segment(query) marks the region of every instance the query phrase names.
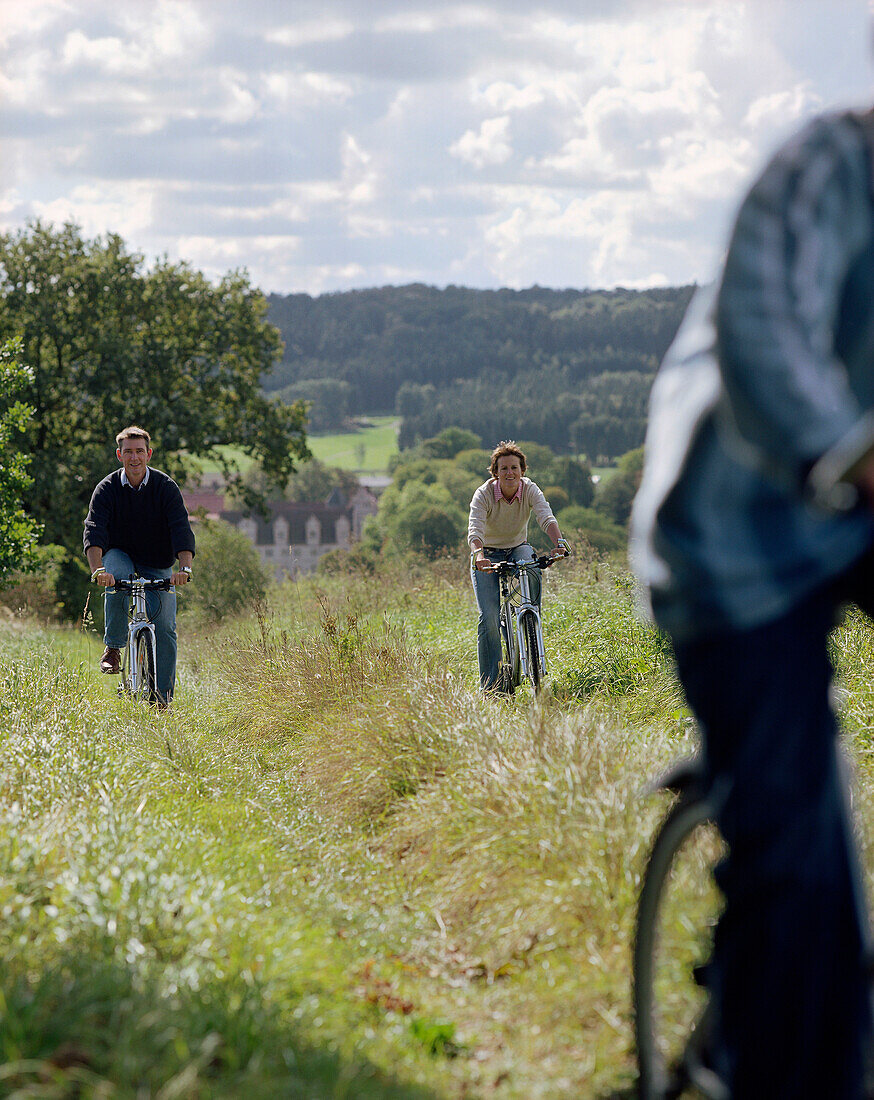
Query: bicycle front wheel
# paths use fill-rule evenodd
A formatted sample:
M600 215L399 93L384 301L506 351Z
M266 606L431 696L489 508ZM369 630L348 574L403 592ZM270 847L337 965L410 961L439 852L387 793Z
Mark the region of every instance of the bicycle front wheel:
M500 629L502 645L503 662L501 672L501 688L509 694L513 694L520 681L520 664L518 647L514 629L515 623L511 605L505 602L502 606L501 611Z
M526 659L528 674L535 693L539 693L542 685L543 673L540 652L540 632L537 620L533 613L529 612L523 615L522 630L523 640L526 650Z
M721 908L721 898L711 873L722 855L723 843L711 819L712 807L706 799L680 798L666 817L658 833L645 872L638 905L633 964L633 998L635 1037L640 1081L639 1100L666 1100L681 1096L688 1086L696 1087L705 1097L723 1096L720 1080L704 1066L710 1018L707 995L702 983L703 972L712 952L713 933Z
M148 702L157 698L155 663L154 638L149 630L143 629L138 632L134 645L134 661L131 680L131 693L136 699Z

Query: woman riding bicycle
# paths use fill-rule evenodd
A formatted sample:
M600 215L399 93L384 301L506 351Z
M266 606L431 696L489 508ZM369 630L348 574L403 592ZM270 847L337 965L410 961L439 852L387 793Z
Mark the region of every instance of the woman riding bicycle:
M562 538L559 526L543 493L534 482L524 476L527 466L525 455L513 440L500 442L492 453L490 467L492 477L475 490L470 506L468 540L471 551L471 577L478 608L477 648L482 689L493 690L498 682L501 653L500 624L500 597L498 581L494 573L494 563L502 561L529 561L535 554L528 540L528 524L532 512L556 549L568 554L570 545ZM534 568L531 577L531 593L539 609L541 590L539 572Z

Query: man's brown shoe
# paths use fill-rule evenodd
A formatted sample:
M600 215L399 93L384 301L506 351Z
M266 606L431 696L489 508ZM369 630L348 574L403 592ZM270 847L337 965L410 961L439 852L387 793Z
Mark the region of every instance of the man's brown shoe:
M100 669L103 674L117 674L120 672L121 656L120 649L107 646L100 660Z

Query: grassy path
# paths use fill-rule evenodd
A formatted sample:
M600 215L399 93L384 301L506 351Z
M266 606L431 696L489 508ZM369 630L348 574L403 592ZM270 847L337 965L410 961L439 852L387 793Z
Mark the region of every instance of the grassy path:
M0 1095L109 1097L520 1098L629 1096L633 1081L628 1002L628 959L635 888L659 807L640 797L641 781L690 744L690 729L657 639L634 621L625 578L578 562L548 579L547 634L555 690L538 706L527 697L484 705L475 691L470 596L456 567L289 586L275 593L268 614L200 633L183 627L181 691L171 716L153 716L118 701L92 669L97 647L68 632L4 629L0 637L0 776L0 958ZM867 628L852 622L840 643L857 675L847 678L850 718L857 729L872 728ZM870 820L866 782L859 801Z

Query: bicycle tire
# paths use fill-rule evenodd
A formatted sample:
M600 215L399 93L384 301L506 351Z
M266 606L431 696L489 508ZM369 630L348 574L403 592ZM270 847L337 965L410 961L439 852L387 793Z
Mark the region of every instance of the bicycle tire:
M137 633L134 645L134 656L136 676L138 683L137 690L131 694L135 699L151 702L157 698L154 644L153 636L149 630L143 629Z
M541 663L537 621L533 613L527 611L523 617L522 630L523 640L526 647L526 654L528 675L535 693L539 693L542 686L543 672Z
M713 930L722 904L711 871L720 857L722 842L712 822L712 806L706 798L681 797L666 816L653 844L640 891L633 959L633 1008L640 1100L676 1100L690 1087L698 1088L698 1094L714 1098L725 1094L720 1080L699 1062L710 1018L707 994L697 980L711 954Z
M502 690L512 695L520 682L520 664L518 648L514 631L514 617L509 604L505 603L501 609L500 629L502 644L503 662L500 682Z

